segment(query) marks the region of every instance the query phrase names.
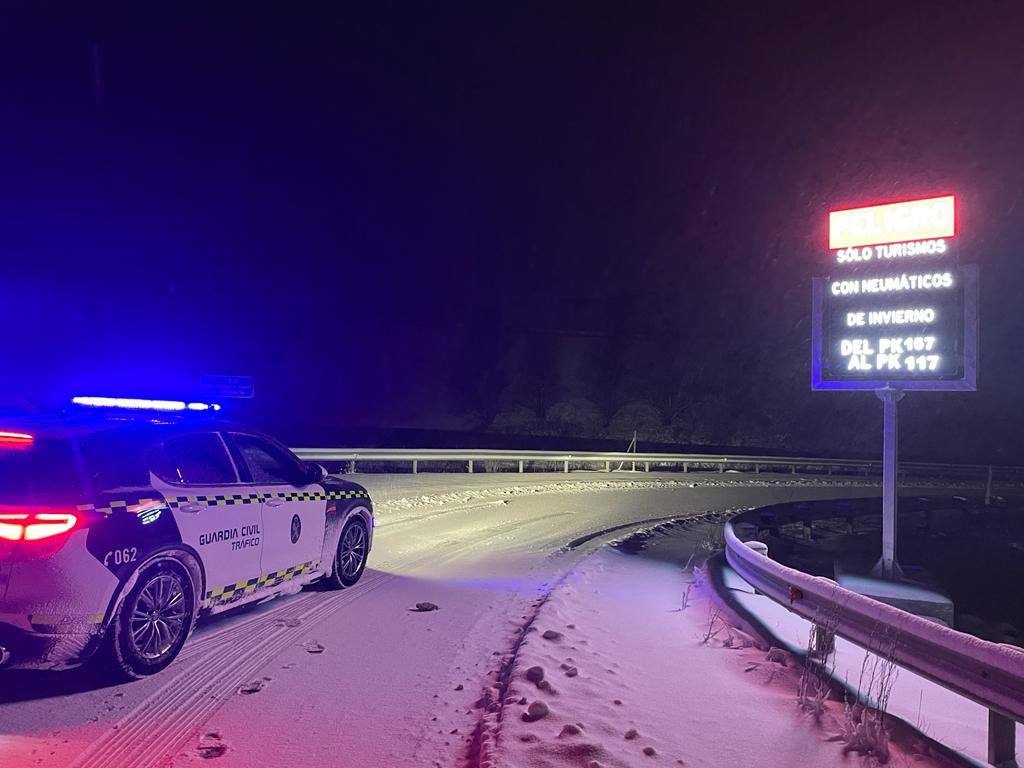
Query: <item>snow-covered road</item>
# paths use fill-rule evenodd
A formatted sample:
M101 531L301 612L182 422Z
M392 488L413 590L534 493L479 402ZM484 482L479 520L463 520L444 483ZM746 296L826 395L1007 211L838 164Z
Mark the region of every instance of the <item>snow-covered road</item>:
M805 498L874 495L878 487L855 480L782 476L576 473L572 475L362 475L379 513L375 544L365 576L355 588L338 593L310 590L210 622L199 629L177 662L160 676L127 685L103 687L84 673L6 673L0 677L0 765L4 767L138 768L194 765L211 760L224 768L274 766L465 766L471 733L480 716L474 705L535 603L576 561L603 540L589 535L656 519ZM439 611L410 611L421 600L438 604Z

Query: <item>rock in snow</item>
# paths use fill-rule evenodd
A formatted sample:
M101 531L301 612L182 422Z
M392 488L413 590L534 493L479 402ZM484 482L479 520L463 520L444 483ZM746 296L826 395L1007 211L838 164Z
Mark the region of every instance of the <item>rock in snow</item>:
M545 673L543 667L539 666L533 666L527 669L525 675L527 680L535 684L539 684L544 679Z
M545 702L537 700L531 703L527 709L527 711L523 713L523 720L530 722L538 720L548 715L550 710Z
M427 612L439 610L439 606L431 602L426 601L416 603L415 612Z
M262 690L265 686L266 678L262 679L257 679L246 683L239 687L238 691L242 694L253 694Z
M546 640L553 641L560 641L563 637L562 633L550 629L546 630L542 633L542 638Z

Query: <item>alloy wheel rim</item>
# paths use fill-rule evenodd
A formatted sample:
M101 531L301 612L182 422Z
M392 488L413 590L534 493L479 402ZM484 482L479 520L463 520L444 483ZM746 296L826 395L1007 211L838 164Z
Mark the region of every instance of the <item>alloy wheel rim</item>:
M148 660L156 660L165 655L178 641L185 627L186 611L185 591L180 577L175 574L163 573L151 578L140 591L133 606L129 626L131 640L140 656Z
M343 576L351 577L358 573L364 561L366 550L366 537L361 525L354 524L346 531L343 538L339 559L340 569Z

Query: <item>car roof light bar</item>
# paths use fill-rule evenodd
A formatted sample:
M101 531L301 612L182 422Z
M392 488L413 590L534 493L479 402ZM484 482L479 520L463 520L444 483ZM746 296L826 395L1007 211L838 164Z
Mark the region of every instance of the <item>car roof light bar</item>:
M13 446L18 447L31 445L34 439L33 435L25 433L8 431L0 431L0 446Z
M169 400L91 396L77 396L72 398L72 402L77 405L91 407L138 410L152 410L176 412L185 411L220 411L220 404Z

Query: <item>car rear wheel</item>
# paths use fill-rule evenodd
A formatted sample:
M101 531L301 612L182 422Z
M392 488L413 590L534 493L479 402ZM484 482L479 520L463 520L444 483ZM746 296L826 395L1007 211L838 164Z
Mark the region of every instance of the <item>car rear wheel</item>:
M195 591L190 574L182 564L172 559L164 559L145 568L132 588L121 602L109 627L101 659L115 676L123 678L142 678L156 673L167 667L178 654L192 630L195 620Z
M365 568L369 546L369 542L366 525L361 518L355 517L345 525L339 540L332 572L326 581L329 587L337 588L350 587L357 583Z

